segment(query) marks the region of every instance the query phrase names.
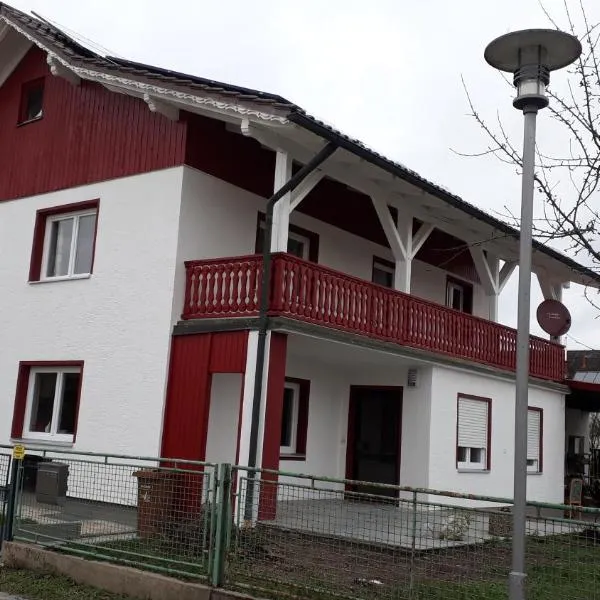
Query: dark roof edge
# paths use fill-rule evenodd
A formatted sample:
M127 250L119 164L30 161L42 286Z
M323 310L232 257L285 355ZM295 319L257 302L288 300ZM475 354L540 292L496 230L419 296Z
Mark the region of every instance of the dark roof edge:
M295 110L301 110L297 105L283 97L275 94L241 86L222 82L165 68L113 56L106 56L105 59L120 66L148 71L169 77L173 77L181 79L187 79L195 83L206 85L213 88L220 87L240 94L262 98L284 105Z
M516 239L520 238L520 231L466 202L459 197L449 192L396 163L378 154L357 142L300 111L293 111L287 116L290 121L310 131L371 163L397 176L444 201L454 207L482 221ZM533 240L533 248L561 262L571 269L600 283L600 274L595 272L537 240Z

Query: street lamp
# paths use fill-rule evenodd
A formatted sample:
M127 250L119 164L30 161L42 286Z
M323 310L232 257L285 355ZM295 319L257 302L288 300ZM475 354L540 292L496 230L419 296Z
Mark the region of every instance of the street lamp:
M538 110L547 106L546 87L549 82L551 71L565 67L573 62L580 56L582 49L580 42L572 35L556 30L530 29L510 33L496 39L487 46L484 55L486 61L498 70L514 73L513 82L518 92L512 104L524 113L524 137L522 163L522 187L519 263L517 346L516 369L515 440L512 568L509 577L509 600L525 600L525 543L526 521L527 451L527 437L529 361L530 297L535 153L536 118Z

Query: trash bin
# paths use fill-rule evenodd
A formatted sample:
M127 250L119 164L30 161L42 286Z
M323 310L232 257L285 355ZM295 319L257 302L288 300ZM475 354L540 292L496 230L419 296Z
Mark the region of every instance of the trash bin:
M68 476L69 468L68 464L56 462L40 462L38 468L35 491L36 491L36 502L48 504L61 505L65 503L68 486Z
M137 516L138 534L142 537L151 537L157 534L164 534L173 514L173 506L176 500L177 492L177 482L173 472L150 469L132 473L138 479L138 507Z
M202 480L197 472L184 473L175 471L156 469L148 469L132 473L138 479L138 502L137 519L138 535L143 538L147 538L157 535L168 535L177 525L198 515L201 499Z

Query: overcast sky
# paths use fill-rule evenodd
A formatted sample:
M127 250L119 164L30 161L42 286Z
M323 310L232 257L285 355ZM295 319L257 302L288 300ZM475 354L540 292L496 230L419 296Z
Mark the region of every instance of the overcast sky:
M282 95L300 106L489 212L502 212L505 205L518 214L520 199L520 178L514 170L490 158L463 158L451 151L475 152L486 148L487 141L470 117L460 76L465 79L477 108L493 120L498 109L520 148L522 117L511 105L512 89L483 59L484 48L491 39L515 29L549 26L537 0L417 0L229 0L221 3L208 0L9 0L10 4L24 11L32 10L114 54L127 58ZM574 340L600 348L600 324L595 311L583 298L582 288L575 286L565 292L565 302L574 316L569 348L582 349ZM516 272L500 298L500 321L516 325ZM538 140L552 144L554 124L543 110L538 121ZM545 7L564 23L563 0L546 0ZM532 302L534 309L543 298L534 279ZM555 86L566 78L565 72L553 75ZM600 4L597 0L587 0L589 6ZM567 0L574 10L579 2ZM540 332L533 318L532 330ZM600 5L594 16L600 19Z

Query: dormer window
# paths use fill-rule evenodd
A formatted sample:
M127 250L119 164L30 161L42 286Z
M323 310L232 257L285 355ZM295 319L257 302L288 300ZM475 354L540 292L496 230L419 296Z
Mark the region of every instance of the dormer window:
M22 86L19 120L19 124L23 124L41 119L43 115L44 80L45 79L38 79L27 83Z

